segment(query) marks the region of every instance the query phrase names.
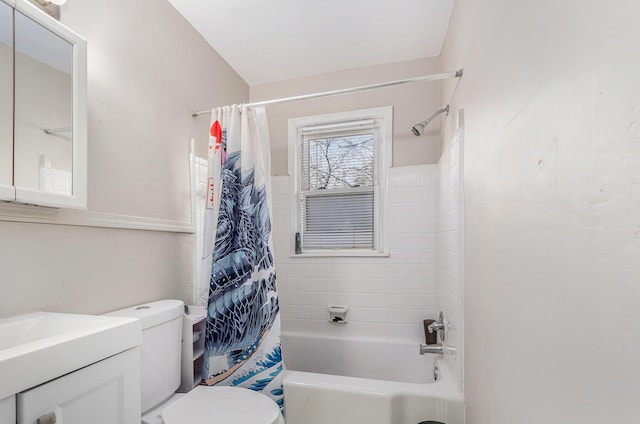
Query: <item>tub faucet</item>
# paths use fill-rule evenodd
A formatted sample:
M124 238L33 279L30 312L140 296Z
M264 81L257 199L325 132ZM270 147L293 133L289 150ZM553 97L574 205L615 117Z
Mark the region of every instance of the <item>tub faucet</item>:
M430 324L427 328L429 333L439 332L441 342L442 340L444 342L447 328L447 321L444 315L444 311L440 311L439 316L437 321Z
M432 322L428 327L429 334L430 333L432 333L436 331L444 330L445 328L444 324L439 322Z
M420 344L420 355L423 355L427 353L436 354L443 354L444 352L443 347L442 345L434 344Z

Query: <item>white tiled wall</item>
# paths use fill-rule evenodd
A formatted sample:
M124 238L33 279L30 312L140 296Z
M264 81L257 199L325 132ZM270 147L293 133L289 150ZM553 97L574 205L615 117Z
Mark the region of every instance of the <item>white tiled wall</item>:
M422 319L436 318L439 308L436 284L436 205L438 169L437 164L391 168L389 187L390 217L390 257L347 257L315 258L290 257L290 218L289 177L273 177L273 231L277 279L283 331L291 331L345 337L380 338L424 342ZM348 324L328 323L328 304L349 305Z
M446 344L449 348L444 358L462 390L463 318L463 259L464 234L462 181L461 174L462 131L446 147L439 161L438 195L436 233L436 276L438 296L438 303L442 308L448 321Z

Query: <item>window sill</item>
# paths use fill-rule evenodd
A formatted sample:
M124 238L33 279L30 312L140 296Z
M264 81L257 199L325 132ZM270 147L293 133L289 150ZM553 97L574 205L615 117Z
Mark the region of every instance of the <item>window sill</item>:
M289 258L303 258L326 257L388 257L390 256L388 252L364 251L348 251L337 250L333 251L328 251L306 252L299 254L290 253Z

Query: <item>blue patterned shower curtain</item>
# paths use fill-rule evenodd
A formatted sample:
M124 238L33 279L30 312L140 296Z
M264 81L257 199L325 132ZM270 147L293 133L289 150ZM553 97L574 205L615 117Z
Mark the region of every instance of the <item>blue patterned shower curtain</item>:
M264 108L235 106L213 109L209 145L209 170L204 232L203 276L209 280L205 348L202 373L205 384L240 386L258 391L269 396L283 408L282 383L282 366L280 340L280 321L272 241L270 212L271 208L269 139Z

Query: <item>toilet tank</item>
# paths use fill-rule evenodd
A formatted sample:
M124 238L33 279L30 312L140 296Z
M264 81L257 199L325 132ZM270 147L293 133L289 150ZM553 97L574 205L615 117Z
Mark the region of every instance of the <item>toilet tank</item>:
M104 315L136 318L141 320L143 340L141 348L141 408L144 413L148 411L171 396L180 385L182 323L184 308L183 302L178 300L163 300L135 306L111 312Z

